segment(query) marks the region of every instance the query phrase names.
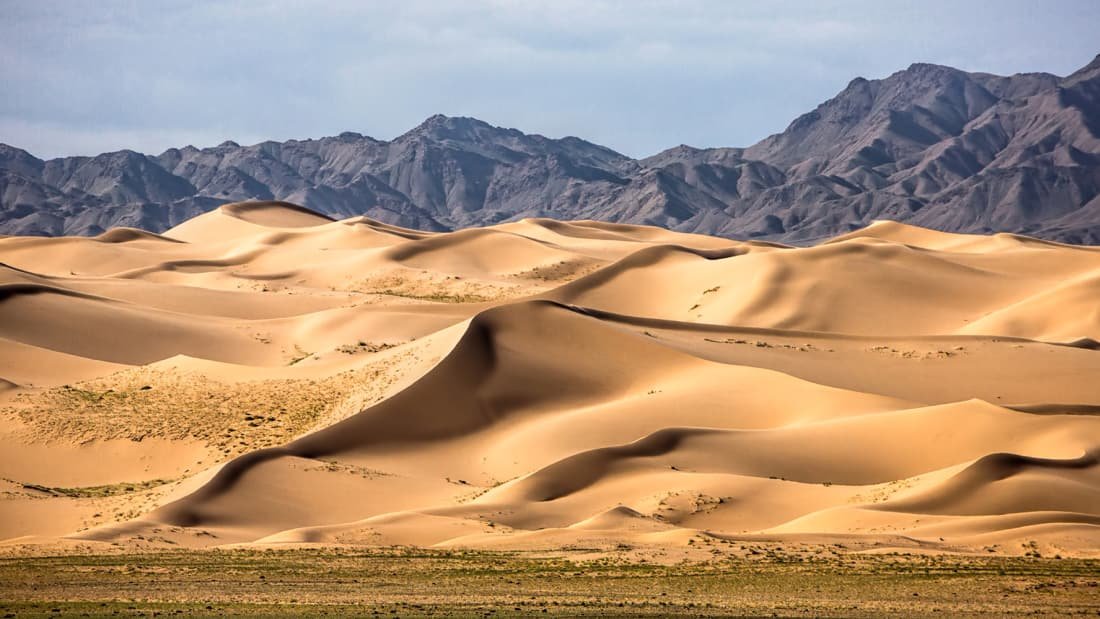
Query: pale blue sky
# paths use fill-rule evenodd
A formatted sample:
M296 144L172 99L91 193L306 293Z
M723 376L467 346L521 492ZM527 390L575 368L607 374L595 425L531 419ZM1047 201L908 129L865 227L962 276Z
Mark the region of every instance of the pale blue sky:
M995 73L1046 71L1064 75L1089 62L1100 50L1100 1L831 1L748 2L712 0L671 2L576 0L517 2L494 0L371 2L350 1L306 2L255 0L236 2L108 0L0 0L0 140L44 157L128 149L157 154L170 146L211 146L229 138L242 143L333 135L347 129L390 140L434 113L473 116L494 124L557 137L573 134L639 157L682 143L700 146L745 146L782 129L797 116L838 92L854 77L881 78L918 60Z

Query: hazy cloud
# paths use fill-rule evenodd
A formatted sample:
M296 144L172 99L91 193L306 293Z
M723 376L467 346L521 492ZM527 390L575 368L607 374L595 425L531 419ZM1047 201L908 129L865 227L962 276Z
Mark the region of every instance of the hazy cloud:
M555 136L575 134L640 157L683 142L699 146L746 145L781 129L794 118L840 90L855 76L882 77L920 60L991 72L1046 71L1065 74L1088 62L1098 50L1094 29L1100 22L1100 4L1092 1L1005 2L747 2L697 0L677 2L577 1L527 2L496 0L373 2L345 1L310 2L58 1L0 1L5 19L0 23L0 139L43 156L92 153L123 148L154 152L176 145L314 137L352 130L390 139L434 113L475 116L492 123Z

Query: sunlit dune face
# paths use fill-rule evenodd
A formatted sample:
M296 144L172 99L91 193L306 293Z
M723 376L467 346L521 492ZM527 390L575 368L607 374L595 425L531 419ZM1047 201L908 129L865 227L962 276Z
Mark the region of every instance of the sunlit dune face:
M647 227L536 219L446 233L418 232L359 218L337 222L288 203L227 205L158 235L120 228L95 238L0 238L0 485L0 539L72 537L135 546L307 543L560 549L589 544L684 549L696 539L840 540L854 548L887 543L965 552L1097 554L1100 522L1100 250L1015 237L958 235L884 222L808 248L742 242Z

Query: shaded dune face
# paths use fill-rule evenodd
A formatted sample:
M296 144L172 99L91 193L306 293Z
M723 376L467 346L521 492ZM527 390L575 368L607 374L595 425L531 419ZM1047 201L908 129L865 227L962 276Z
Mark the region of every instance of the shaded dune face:
M884 221L811 248L739 242L639 226L535 219L449 233L418 232L358 217L338 222L285 202L229 204L159 235L118 228L93 239L0 238L0 403L7 454L0 456L0 474L8 491L0 501L0 537L205 545L298 542L540 548L586 543L685 544L692 536L848 541L1020 553L1038 543L1069 555L1100 553L1100 355L1091 344L1100 339L1100 251L1019 237L946 234Z

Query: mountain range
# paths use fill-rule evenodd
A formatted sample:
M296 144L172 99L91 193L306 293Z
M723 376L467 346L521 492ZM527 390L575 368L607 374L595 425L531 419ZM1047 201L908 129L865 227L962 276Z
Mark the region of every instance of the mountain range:
M944 231L984 233L1006 231L1073 243L1100 244L1100 57L1067 77L1038 72L1001 76L918 63L880 80L854 79L842 92L792 122L785 130L747 148L698 148L682 145L639 160L575 137L556 139L493 126L477 119L435 116L389 142L350 132L331 137L242 146L230 141L211 148L172 148L156 156L129 151L42 160L19 148L0 144L0 233L12 235L96 235L111 227L128 226L159 232L225 203L249 200L284 200L336 217L363 215L391 224L427 230L455 229L529 217L649 224L690 232L802 244L859 228L876 219L890 219Z

